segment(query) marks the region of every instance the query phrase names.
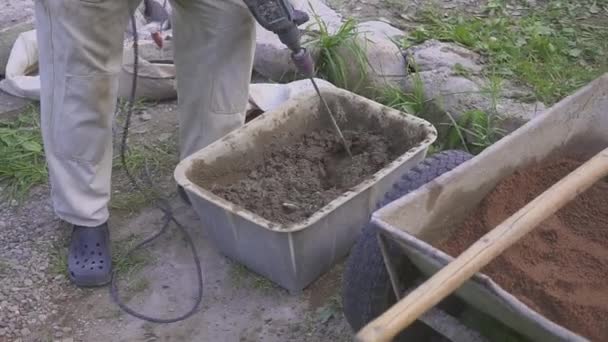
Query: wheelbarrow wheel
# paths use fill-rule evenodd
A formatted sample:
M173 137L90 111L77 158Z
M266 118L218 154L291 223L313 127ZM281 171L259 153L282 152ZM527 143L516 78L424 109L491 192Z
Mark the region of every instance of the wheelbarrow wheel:
M343 309L346 318L353 330L357 331L392 306L396 300L377 239L377 229L372 225L368 223L354 246L347 261L343 277L342 294ZM379 209L413 191L472 158L471 154L457 150L449 150L434 155L426 159L403 176L384 197L377 207ZM417 271L405 256L397 251L397 247L388 242L388 251L395 268L399 270L400 280L403 285L414 282L418 276ZM399 339L422 340L430 333L424 324L416 323L401 334Z

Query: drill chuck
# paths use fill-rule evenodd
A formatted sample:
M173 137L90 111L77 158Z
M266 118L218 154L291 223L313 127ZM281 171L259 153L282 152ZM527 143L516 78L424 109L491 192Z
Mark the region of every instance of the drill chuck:
M314 77L314 62L311 55L308 50L304 48L300 48L299 50L292 53L292 59L296 67L305 77L310 78Z

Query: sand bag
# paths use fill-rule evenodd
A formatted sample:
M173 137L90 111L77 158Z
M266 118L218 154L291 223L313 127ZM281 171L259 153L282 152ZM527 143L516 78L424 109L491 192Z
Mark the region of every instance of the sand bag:
M35 30L21 33L13 46L6 69L6 79L0 81L0 89L14 96L36 100L40 100L40 79L37 74L38 64L38 49ZM139 61L137 97L158 100L172 99L176 97L175 82L175 69L172 61L152 62L145 59L140 56ZM130 97L130 90L133 77L133 54L132 49L128 43L123 54L123 64L120 75L119 97ZM156 43L149 41L141 41L140 46L150 46Z
M6 67L5 72L6 79L0 81L0 89L14 96L37 100L39 99L40 79L36 74L38 67L38 49L35 30L30 30L19 35L12 47Z
M152 62L144 59L140 56L138 60L138 77L137 82L136 97L155 100L163 100L174 99L177 97L175 76L175 66L170 62ZM134 76L133 53L131 48L125 47L123 54L123 63L120 75L119 86L119 97L126 98L130 97L132 81Z

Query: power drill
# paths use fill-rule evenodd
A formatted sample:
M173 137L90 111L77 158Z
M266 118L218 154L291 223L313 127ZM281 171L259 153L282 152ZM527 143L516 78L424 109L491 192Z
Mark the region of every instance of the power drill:
M301 46L301 35L298 27L308 21L309 17L305 12L299 11L294 9L289 0L243 0L259 24L266 29L278 35L280 41L292 51L292 60L299 71L308 78L314 77L314 63L310 54L306 49Z
M288 47L292 52L291 56L294 63L297 68L305 77L309 78L317 94L323 103L331 121L347 153L352 157L352 153L348 144L328 104L322 95L314 79L314 63L310 54L306 49L301 46L301 35L298 26L309 20L307 13L295 10L288 0L244 0L247 6L260 25L266 29L278 35L280 41Z

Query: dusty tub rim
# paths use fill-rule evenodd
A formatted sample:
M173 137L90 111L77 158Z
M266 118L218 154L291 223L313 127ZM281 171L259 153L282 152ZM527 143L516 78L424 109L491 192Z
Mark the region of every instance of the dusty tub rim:
M266 219L261 216L222 198L190 181L187 175L193 164L208 148L222 144L248 131L273 120L271 113L283 111L297 103L311 98L316 99L318 95L313 91L305 92L287 101L273 110L249 122L206 147L183 159L175 168L174 177L180 186L202 198L219 206L226 211L232 212L242 218L255 223L270 231L284 233L294 233L305 229L322 219L335 209L343 205L352 199L358 194L364 192L375 184L377 180L395 171L402 163L418 153L426 152L431 145L436 141L438 133L435 127L429 122L411 114L391 108L359 95L337 88L330 89L334 94L351 96L373 102L384 109L383 114L401 121L406 121L408 125L416 125L425 138L415 143L415 145L362 182L344 192L339 196L318 210L307 219L293 223L281 224ZM326 93L329 89L322 89Z

